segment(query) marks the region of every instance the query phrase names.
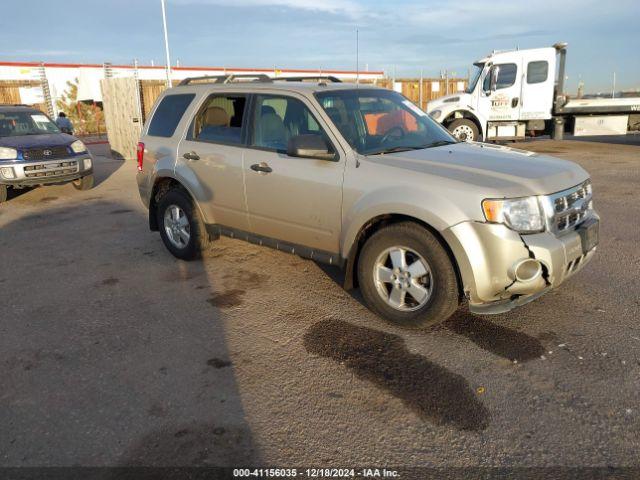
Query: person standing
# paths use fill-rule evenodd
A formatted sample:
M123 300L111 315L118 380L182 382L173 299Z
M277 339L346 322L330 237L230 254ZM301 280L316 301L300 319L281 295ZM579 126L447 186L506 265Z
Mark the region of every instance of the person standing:
M55 123L62 132L73 135L73 126L71 122L67 117L65 113L61 111L59 113Z

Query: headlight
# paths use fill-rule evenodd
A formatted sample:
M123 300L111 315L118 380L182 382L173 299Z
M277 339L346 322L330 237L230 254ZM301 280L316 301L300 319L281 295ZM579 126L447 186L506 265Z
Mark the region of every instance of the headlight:
M437 120L441 115L441 110L437 110L437 109L429 113L430 116L435 120Z
M16 159L17 157L17 150L13 148L1 147L0 148L0 160L9 160Z
M87 151L87 149L85 145L82 141L78 140L77 140L71 144L71 149L72 149L74 153L83 153Z
M523 233L530 233L544 231L544 224L543 215L537 197L523 197L525 198L507 199L485 199L482 203L483 212L487 221L493 223L501 223L518 232Z

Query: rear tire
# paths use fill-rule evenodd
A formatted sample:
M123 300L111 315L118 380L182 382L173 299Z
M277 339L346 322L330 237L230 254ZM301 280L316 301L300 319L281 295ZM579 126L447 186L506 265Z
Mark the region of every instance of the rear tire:
M401 222L383 228L372 235L365 244L359 257L358 266L358 279L363 297L368 307L383 318L404 326L427 327L443 322L453 314L458 307L460 297L456 274L448 253L436 237L429 231L413 222ZM404 267L398 267L396 260L401 259Z
M8 197L8 186L6 185L0 185L0 203L2 203L6 201Z
M159 200L156 208L157 222L162 240L168 250L177 258L188 261L200 258L209 245L209 238L204 221L189 194L181 188L173 188L165 193Z
M479 141L479 130L476 124L472 121L465 118L454 120L450 125L449 123L448 129L454 137L461 141Z
M94 178L93 173L89 175L85 176L73 181L73 186L78 190L84 191L92 189L94 185Z

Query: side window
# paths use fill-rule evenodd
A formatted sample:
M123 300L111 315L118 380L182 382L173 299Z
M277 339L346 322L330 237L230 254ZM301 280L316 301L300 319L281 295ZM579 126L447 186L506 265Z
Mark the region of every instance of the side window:
M150 136L167 137L172 137L185 111L195 97L195 94L177 94L175 95L168 95L163 98L156 109L146 134Z
M507 88L514 85L516 79L517 71L517 64L503 64L499 66L499 71L496 85L496 89L500 89Z
M330 146L330 142L324 131L307 107L300 100L289 97L258 95L256 99L253 122L253 137L250 145L262 148L272 149L282 153L286 152L289 139L297 135L310 134L318 134L323 136Z
M514 85L516 79L517 73L517 64L503 64L495 65L491 68L499 67L499 70L496 85L496 89L502 89L507 88ZM488 72L485 77L483 81L483 89L485 92L489 91L491 79L491 72Z
M548 61L534 61L528 63L527 70L527 83L532 84L541 83L546 81L548 77Z
M188 137L189 140L211 142L235 145L242 143L241 135L244 117L244 113L246 101L246 97L242 95L211 95L205 102L202 107L198 112L195 118Z

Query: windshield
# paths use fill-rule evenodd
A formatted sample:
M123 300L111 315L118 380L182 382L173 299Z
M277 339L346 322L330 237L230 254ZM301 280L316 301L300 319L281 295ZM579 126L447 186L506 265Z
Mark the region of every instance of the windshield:
M359 153L365 155L386 153L425 148L457 142L448 132L408 99L394 91L378 89L355 89L351 90L335 90L316 94L316 98L348 143Z
M470 94L474 91L477 83L481 75L484 68L484 63L474 63L474 69L470 77L469 83L466 92Z
M40 112L30 111L11 111L9 112L0 112L0 137L8 137L26 135L34 135L54 133L59 133L60 131L56 125L44 114Z

